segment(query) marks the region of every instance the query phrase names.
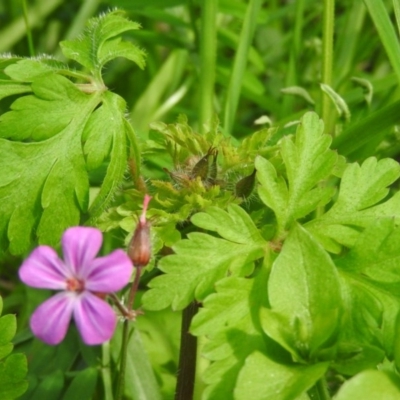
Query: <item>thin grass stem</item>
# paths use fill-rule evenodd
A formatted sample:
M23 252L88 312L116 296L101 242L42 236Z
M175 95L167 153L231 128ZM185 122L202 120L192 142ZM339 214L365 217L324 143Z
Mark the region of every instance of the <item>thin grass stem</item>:
M33 57L35 56L35 51L34 47L32 34L29 22L26 0L22 0L23 14L24 19L25 23L27 39L28 43L29 51L30 56Z
M323 83L332 87L333 54L334 17L335 1L333 0L324 0L323 19L322 57L322 83ZM322 107L321 114L322 118L325 123L325 130L330 133L333 106L329 97L326 93L322 92Z
M214 92L216 68L217 30L217 21L218 0L204 0L203 4L201 21L200 42L200 107L199 118L200 132L204 133L206 124L210 122L213 114Z
M223 128L226 135L231 135L238 105L240 96L243 77L246 69L249 49L254 35L258 15L263 1L261 0L250 0L249 4L248 4L240 36L238 48L233 65L232 71L227 91L226 100L224 110L224 123Z
M125 319L123 323L122 336L121 352L120 353L121 355L119 372L116 387L115 396L115 400L121 400L123 395L125 383L125 376L127 357L127 350L129 338L129 320Z

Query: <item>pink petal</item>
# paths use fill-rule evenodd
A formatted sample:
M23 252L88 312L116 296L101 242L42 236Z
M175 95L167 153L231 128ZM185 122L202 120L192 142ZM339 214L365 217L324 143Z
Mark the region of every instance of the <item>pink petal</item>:
M81 273L84 273L85 289L96 292L109 293L120 290L122 288L128 283L132 274L133 265L127 254L119 249L106 256L97 258L91 262L91 264Z
M89 345L95 345L100 344L110 339L114 332L116 325L116 317L114 312L110 305L96 296L89 292L87 290L81 294L77 303L74 309L74 314L73 314L75 322L84 342Z
M36 336L47 344L54 345L59 344L64 339L71 319L71 315L75 304L77 301L77 296L71 292L62 292L55 295L40 305L31 316L30 323L31 329L35 336Z
M62 239L62 245L65 263L70 266L79 279L81 269L84 268L91 263L96 256L102 245L102 234L98 229L89 227L78 227L80 226L67 229L64 233Z
M47 246L38 246L23 263L19 270L19 274L21 281L30 286L39 288L56 289L66 289L66 278L71 276L68 269L60 259L55 251L51 248Z

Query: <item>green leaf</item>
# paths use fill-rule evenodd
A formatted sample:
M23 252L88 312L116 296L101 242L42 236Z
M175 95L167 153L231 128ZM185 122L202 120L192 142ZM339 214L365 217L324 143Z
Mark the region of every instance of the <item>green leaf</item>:
M16 331L16 317L13 315L5 315L0 318L0 399L9 400L15 399L25 392L28 386L26 379L27 369L27 361L25 355L21 354L10 354L13 348L13 344L11 343ZM3 308L3 301L0 295L0 316Z
M162 258L158 266L165 274L157 277L150 282L151 290L145 293L143 300L144 307L151 310L158 310L171 305L174 310L184 309L194 298L201 301L214 290L214 286L217 281L225 277L228 272L237 276L249 275L254 269L254 260L261 258L264 254L265 241L260 236L246 213L239 211L239 207L233 205L227 212L213 208L205 213L228 225L232 220L236 220L237 225L243 228L242 234L228 231L226 236L235 242L222 239L202 233L190 233L188 238L177 243L173 247L175 254ZM203 213L198 217L194 217L193 221L213 229L217 228L210 222L210 218Z
M31 91L30 87L26 85L12 82L13 81L5 80L1 80L0 78L0 100L4 98L9 96L18 94L27 93Z
M392 373L386 373L381 371L369 370L368 371L364 371L344 383L335 397L335 400L352 400L356 399L371 400L381 399L390 400L396 400L400 398L400 382L398 377Z
M172 398L175 392L176 382L176 368L178 364L181 329L181 312L172 312L169 308L161 311L153 312L146 311L146 313L137 319L137 328L141 334L144 346L149 358L161 390L163 399Z
M337 270L330 257L305 229L299 225L294 227L287 238L279 255L273 264L268 286L269 300L272 311L264 310L262 314L262 326L266 333L276 340L299 360L306 360L318 356L318 351L326 346L337 333L339 318L342 302Z
M27 364L26 357L22 354L12 354L4 361L0 362L0 398L5 400L9 400L17 398L25 392L28 386L28 383L25 379L27 372Z
M315 104L315 102L309 93L305 88L298 86L292 86L290 87L283 88L279 91L281 91L281 93L295 95L301 97L313 106Z
M4 72L12 79L18 82L32 82L38 78L46 76L50 73L55 72L64 75L79 78L86 80L90 80L89 76L79 72L69 69L68 66L48 56L41 56L36 58L22 59L6 67Z
M0 360L4 358L9 354L10 354L13 348L11 341L14 336L16 332L16 317L13 315L5 315L0 318Z
M266 290L270 268L269 262L266 258L263 264L250 279L230 276L216 283L216 292L208 296L203 302L203 306L193 320L191 326L191 332L198 336L207 336L207 342L201 349L202 355L212 362L203 375L204 382L208 385L204 392L204 399L233 399L233 392L239 372L242 368L247 357L254 351L258 351L286 359L287 357L275 343L263 334L259 321L259 311L261 307L266 306L268 302Z
M372 222L359 237L353 248L344 256L336 262L347 294L346 299L343 328L343 334L351 339L378 346L382 348L389 354L393 354L393 345L395 338L395 334L397 313L400 306L399 296L400 292L400 273L398 267L400 259L400 249L398 245L400 238L400 227L396 225L392 218L387 218Z
M382 0L364 0L364 2L374 23L386 52L391 64L391 65L397 76L398 81L400 82L400 46L397 34L391 21L390 15L386 9L385 2Z
M278 224L278 236L288 229L294 221L307 215L319 206L327 203L333 194L332 189L327 187L317 187L317 184L330 175L336 162L337 156L329 147L331 140L330 136L323 134L323 123L315 113L310 112L304 115L297 130L295 138L289 137L282 138L281 149L281 154L286 167L287 183L283 177L278 175L271 163L265 161L260 158L256 159L257 174L260 183L259 194L264 203L275 211Z
M190 331L197 336L205 335L209 337L215 336L219 332L227 329L238 324L242 319L247 318L249 313L257 315L257 310L264 304L266 307L268 300L266 290L267 278L264 273L253 279L249 279L238 277L230 277L222 279L216 283L216 293L211 294L203 301L203 306L193 319Z
M139 29L140 25L125 18L123 12L119 11L114 11L95 18L90 19L85 30L80 38L61 42L60 45L65 56L68 58L76 61L89 70L94 76L98 82L102 82L101 75L101 70L106 63L117 57L125 57L135 62L140 68L144 68L144 52L130 42L122 42L119 36L125 32Z
M337 215L346 212L354 212L362 210L372 206L385 198L389 192L388 186L400 177L400 166L394 159L383 159L378 161L376 158L372 157L364 161L362 165L355 163L348 165L342 178L338 199L329 212L332 215Z
M3 246L7 244L5 237L6 231L10 244L10 251L16 255L28 251L35 230L41 243L57 244L64 229L79 223L80 211L86 211L88 200L88 179L81 144L81 136L88 118L100 101L100 93L90 95L82 93L66 78L56 75L49 75L44 78L39 78L32 83L33 94L16 100L12 110L1 117L0 136L20 140L31 138L38 142L22 142L0 139L0 169L8 172L0 176L0 197L4 199L0 214L0 233Z
M262 201L275 212L277 220L279 226L283 227L285 223L287 209L286 206L289 200L289 194L287 184L283 177L278 175L276 170L272 163L265 159L260 157L256 157L255 166L257 170L257 177L261 185L258 189L258 193Z
M100 166L102 162L109 158L106 174L104 178L99 192L89 209L90 220L86 224L92 224L96 223L98 217L105 209L113 197L122 180L126 170L127 158L127 144L128 128L126 125L130 123L124 118L125 102L121 97L110 92L106 92L103 97L103 101L102 106L93 113L86 126L83 135L86 140L84 148L88 169L94 169ZM139 163L140 160L131 160L135 163Z
M234 393L235 400L245 400L249 399L256 400L291 400L296 399L313 386L317 380L323 376L328 367L328 363L323 363L307 366L292 366L276 363L265 355L257 351L248 356L243 367L240 371Z
M340 117L343 115L346 122L350 121L351 117L351 114L348 106L344 99L335 91L328 85L326 84L321 83L320 86L322 91L327 94L330 100L331 100L335 107L337 112Z
M235 204L229 204L227 212L216 207L211 207L207 208L207 212L201 212L192 216L191 221L197 226L201 228L216 232L223 238L236 243L245 244L251 241L261 245L265 244L265 241L249 216L243 208Z
M351 80L356 84L363 88L364 94L364 98L368 106L370 106L372 102L373 96L373 86L371 82L369 80L361 78L356 77L352 77Z
M400 198L396 196L386 202L372 207L387 197L389 191L388 186L394 182L400 175L400 165L392 159L383 159L378 161L375 157L371 157L364 161L361 167L358 163L349 164L343 175L337 200L330 210L319 218L311 221L305 225L308 230L323 243L328 250L334 252L340 252L340 247L332 241L348 246L352 246L360 233L354 227L364 227L378 218L388 216L399 217L399 202Z
M377 134L382 135L382 134L386 135L386 131L391 128L400 121L400 115L396 112L399 108L400 104L400 100L399 100L383 107L363 118L351 125L335 138L332 144L333 148L338 149L339 153L344 156L348 156L354 160L357 151L363 146L376 141Z
M89 368L79 371L72 381L64 395L62 400L75 400L78 398L81 400L88 400L92 399L95 389L98 376L98 371L94 368Z
M150 399L155 400L161 400L161 396L158 383L157 382L153 370L143 346L139 331L132 325L129 332L129 341L127 349L127 357L125 375L126 375L124 393L127 398L134 400ZM121 356L122 334L122 324L119 323L111 341L111 355L117 365Z
M32 395L31 394L30 400L41 400L46 398L53 399L59 399L61 395L63 389L64 383L64 375L60 370L56 370L56 371L49 374L45 376L45 377L39 384Z

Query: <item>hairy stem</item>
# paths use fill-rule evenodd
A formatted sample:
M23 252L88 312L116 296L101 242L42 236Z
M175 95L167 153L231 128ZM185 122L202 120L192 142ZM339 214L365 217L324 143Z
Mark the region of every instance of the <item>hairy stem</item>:
M129 294L127 305L127 309L130 311L132 310L136 293L138 288L141 275L142 267L138 266L134 269L136 270L134 280L131 286L131 288Z
M125 318L123 325L122 337L120 366L116 389L115 400L121 400L123 395L123 391L125 383L125 377L127 354L127 350L129 338L129 323L130 319ZM136 269L136 273L129 292L128 300L126 309L130 317L131 315L135 297L139 284L141 273L142 267L138 266ZM121 310L118 304L122 307L122 313L123 311L123 306L116 300L117 307ZM115 298L113 297L113 298L115 302Z
M176 391L175 396L175 400L191 400L193 397L195 377L197 350L197 338L189 333L190 324L194 316L198 310L198 304L194 301L183 310L181 329L181 337L179 362Z

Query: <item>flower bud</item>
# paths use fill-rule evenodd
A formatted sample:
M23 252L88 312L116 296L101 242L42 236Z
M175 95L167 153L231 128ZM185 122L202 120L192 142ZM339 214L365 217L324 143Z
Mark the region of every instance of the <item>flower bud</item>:
M143 205L143 210L133 236L128 247L128 255L132 261L135 267L143 267L147 265L151 257L151 250L150 227L150 223L146 219L146 213L148 204L152 198L146 194L144 198Z
M205 156L200 159L194 166L191 172L191 178L195 180L198 176L203 181L204 181L208 178L210 166L209 163L209 159L212 154L215 159L215 149L212 147L210 147Z
M255 184L256 169L254 169L252 173L249 175L244 177L237 182L235 188L235 194L237 197L241 197L243 199L247 199L251 194L254 188Z

